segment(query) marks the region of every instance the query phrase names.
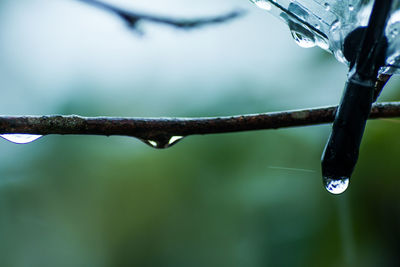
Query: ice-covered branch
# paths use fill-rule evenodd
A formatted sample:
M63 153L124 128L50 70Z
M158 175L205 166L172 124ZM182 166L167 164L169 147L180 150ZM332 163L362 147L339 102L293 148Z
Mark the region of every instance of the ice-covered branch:
M183 29L192 29L208 25L216 24L226 22L233 19L238 17L244 14L244 11L240 10L233 11L229 13L218 16L205 18L193 19L178 19L159 16L141 13L128 10L101 1L95 0L76 0L82 2L98 7L115 14L122 19L127 23L130 28L136 29L137 23L142 21L146 21L170 26Z
M203 118L139 118L95 117L83 117L74 115L68 116L57 115L47 116L0 116L0 134L30 134L41 135L58 134L65 135L69 134L80 135L103 135L107 136L116 135L136 137L143 140L154 147L163 148L170 146L181 138L190 135L198 135L272 129L301 126L314 125L332 122L336 111L336 106L291 111L275 112L261 114ZM400 102L374 103L370 117L371 119L382 118L400 117Z

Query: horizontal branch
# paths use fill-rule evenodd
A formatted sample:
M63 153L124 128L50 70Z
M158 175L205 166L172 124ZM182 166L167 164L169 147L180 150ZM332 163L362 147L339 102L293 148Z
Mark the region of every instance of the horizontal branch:
M68 116L55 115L49 116L0 116L0 134L23 134L46 135L52 134L71 135L103 135L108 136L115 135L136 137L155 147L162 148L168 147L183 137L191 135L198 135L224 133L259 130L274 129L290 127L314 125L333 122L337 106L326 107L291 111L275 112L252 115L245 115L225 117L195 118L126 118L104 117L83 117L74 115ZM370 119L400 117L400 102L374 103L370 117Z
M221 23L226 22L233 19L238 17L244 14L244 11L239 10L233 11L229 13L218 16L206 18L192 19L176 19L153 15L146 14L127 10L118 7L101 1L95 0L77 0L100 8L113 13L117 15L127 23L129 27L136 29L137 23L141 21L146 21L161 24L167 25L178 28L187 29L192 29L197 28L203 26Z

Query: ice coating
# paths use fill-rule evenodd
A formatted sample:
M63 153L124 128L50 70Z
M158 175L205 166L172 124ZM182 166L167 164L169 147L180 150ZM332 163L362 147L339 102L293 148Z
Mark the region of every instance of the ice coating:
M367 26L372 8L373 1L357 0L299 0L295 1L291 0L249 0L260 7L269 7L264 9L285 21L288 25L292 35L297 44L305 48L317 46L334 54L337 59L343 63L348 63L343 55L343 46L346 36L358 27ZM381 72L391 74L399 71L400 67L400 1L395 1L393 5L391 15L385 32L389 42L389 47L387 53L387 66L382 68Z

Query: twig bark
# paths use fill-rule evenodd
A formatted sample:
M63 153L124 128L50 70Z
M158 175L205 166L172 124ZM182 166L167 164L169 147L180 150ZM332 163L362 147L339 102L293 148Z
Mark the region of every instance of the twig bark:
M105 117L83 117L74 115L66 116L59 115L45 116L0 116L0 134L28 134L47 135L51 134L72 135L102 135L109 136L114 135L129 136L157 143L157 147L161 148L170 145L171 137L236 132L258 130L274 129L290 127L314 125L333 122L337 106L299 110L267 113L261 114L224 117L196 118L127 118ZM400 102L374 103L371 114L369 119L400 117Z
M127 23L130 28L136 29L137 23L141 21L146 21L170 26L183 29L192 29L208 25L211 25L226 22L230 20L234 19L244 14L244 11L240 10L233 11L229 13L218 16L206 18L192 19L176 19L153 15L146 14L132 11L129 11L107 3L101 1L95 0L76 0L105 10L114 13Z

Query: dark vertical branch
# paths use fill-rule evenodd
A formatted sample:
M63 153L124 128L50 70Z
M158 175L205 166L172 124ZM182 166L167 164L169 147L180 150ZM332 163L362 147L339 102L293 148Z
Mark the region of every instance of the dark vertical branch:
M333 124L332 131L322 156L322 172L324 183L328 189L333 181L336 185L338 181L348 181L352 174L358 159L359 150L366 123L370 113L372 103L390 77L386 76L379 80L378 75L379 69L384 65L386 60L387 40L384 34L392 4L392 0L375 0L369 20L367 28L358 28L354 32L359 30L363 33L361 42L358 47L355 59L350 65L349 77L346 83L342 98ZM355 37L356 35L350 35L346 39Z

